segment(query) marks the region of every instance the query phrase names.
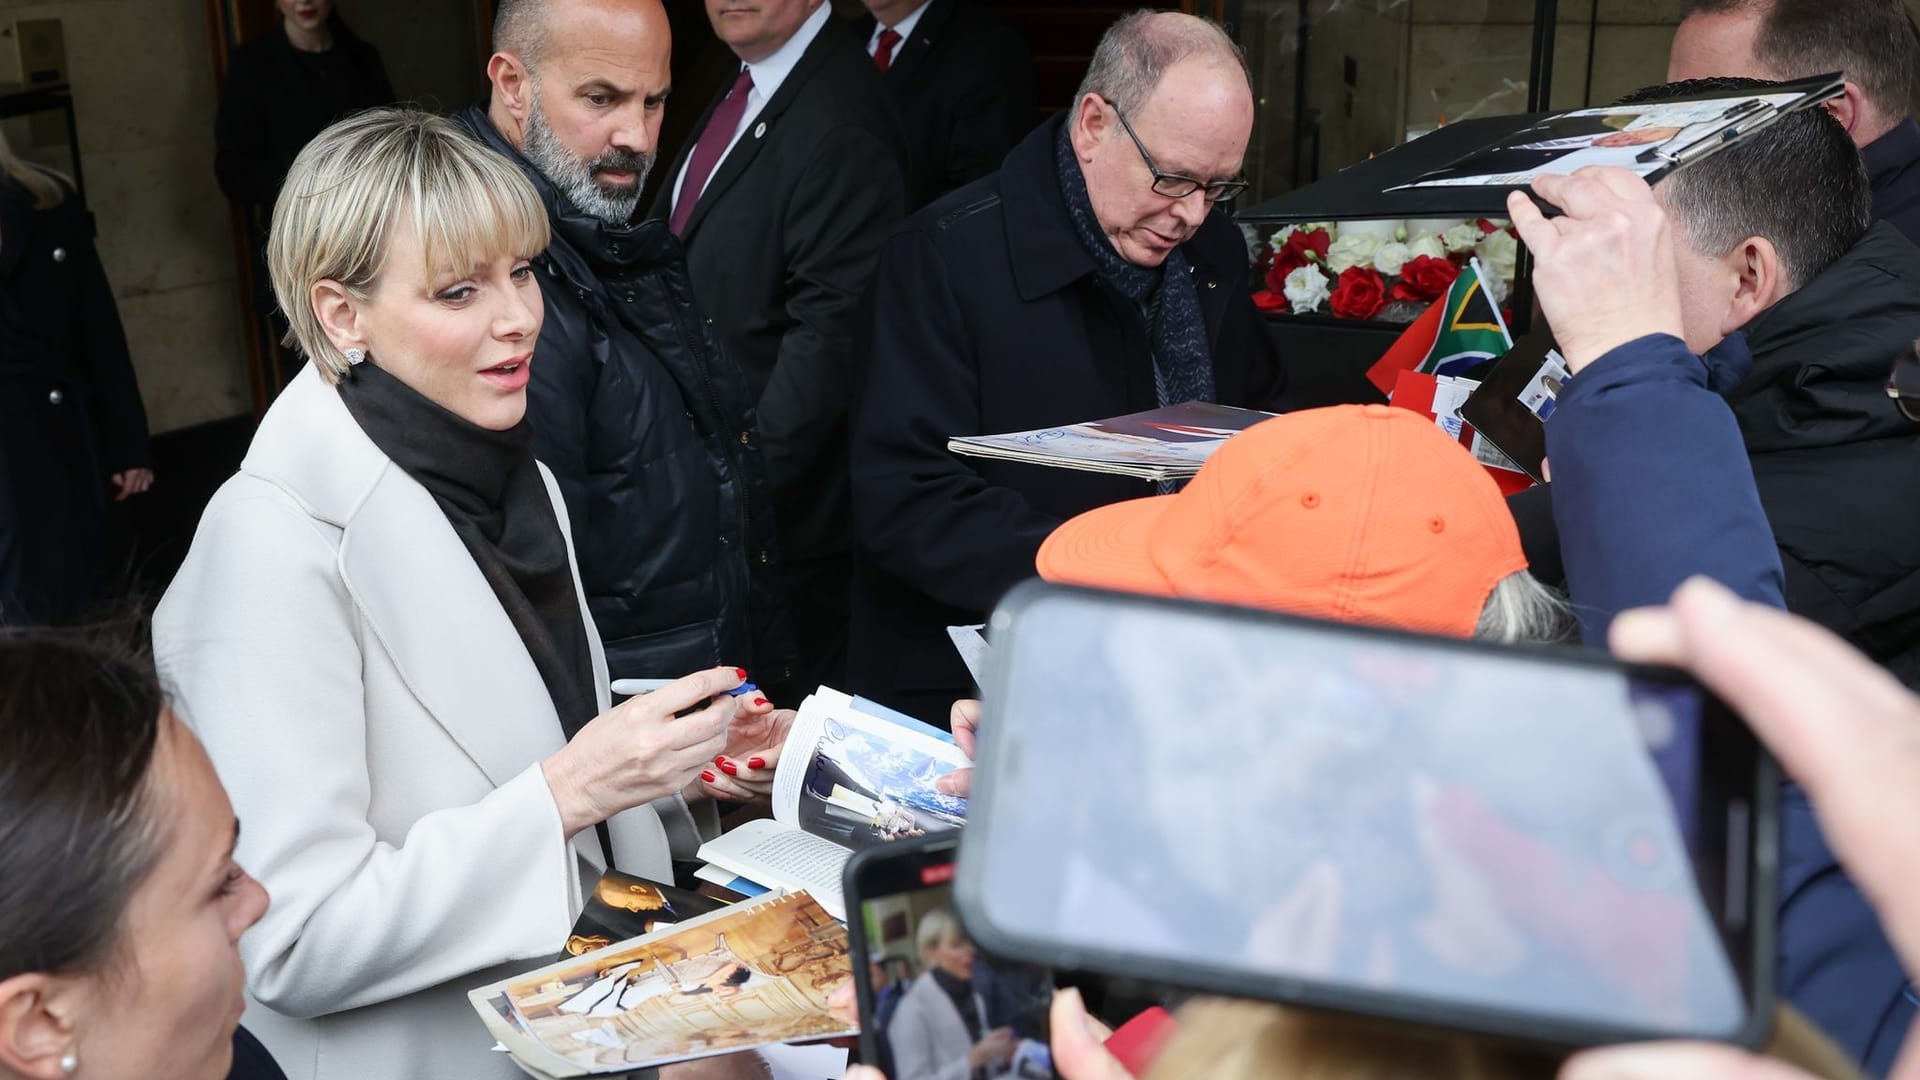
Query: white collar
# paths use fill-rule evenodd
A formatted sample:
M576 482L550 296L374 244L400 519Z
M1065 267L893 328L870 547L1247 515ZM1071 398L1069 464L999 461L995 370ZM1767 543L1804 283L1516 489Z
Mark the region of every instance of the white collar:
M832 15L832 4L823 0L819 7L801 26L790 39L771 55L760 61L745 65L752 77L754 92L763 101L771 100Z
M931 4L932 0L925 0L909 14L890 27L880 24L877 18L874 31L869 44L869 52L876 48L880 33L887 29L892 29L902 39L902 43L911 38L915 27Z

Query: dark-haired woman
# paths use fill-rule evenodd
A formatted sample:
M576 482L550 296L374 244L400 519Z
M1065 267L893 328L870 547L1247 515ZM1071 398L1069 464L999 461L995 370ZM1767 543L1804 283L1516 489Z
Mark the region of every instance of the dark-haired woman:
M106 643L48 631L0 631L0 1079L70 1077L92 1080L216 1080L229 1074L280 1078L279 1070L237 1025L245 998L238 939L267 909L267 892L232 860L238 825L222 785L195 736L169 712L148 661Z

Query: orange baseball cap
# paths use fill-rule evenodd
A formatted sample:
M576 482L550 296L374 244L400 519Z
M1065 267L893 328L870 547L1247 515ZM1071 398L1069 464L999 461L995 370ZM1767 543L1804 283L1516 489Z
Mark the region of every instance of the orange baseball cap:
M1229 439L1181 492L1103 506L1067 521L1046 539L1036 559L1039 574L1048 581L1261 607L1333 620L1375 624L1463 637L1471 636L1494 584L1528 566L1515 524L1496 485L1479 462L1424 415L1383 405L1347 405L1296 412L1263 422Z

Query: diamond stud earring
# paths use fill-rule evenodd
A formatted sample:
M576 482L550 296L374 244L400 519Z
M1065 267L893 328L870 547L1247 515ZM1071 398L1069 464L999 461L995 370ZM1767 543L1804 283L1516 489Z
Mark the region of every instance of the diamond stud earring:
M349 365L358 365L364 362L366 358L366 351L356 347L345 350L344 356Z

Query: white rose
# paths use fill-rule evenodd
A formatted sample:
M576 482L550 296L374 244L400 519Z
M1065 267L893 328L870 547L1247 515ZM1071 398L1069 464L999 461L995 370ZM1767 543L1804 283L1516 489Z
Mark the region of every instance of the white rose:
M1446 246L1437 235L1423 235L1413 240L1407 245L1409 253L1408 261L1423 256L1433 258L1445 258L1447 254Z
M1475 249L1475 254L1485 272L1504 284L1511 284L1514 277L1518 243L1506 230L1498 230L1485 236Z
M1398 242L1384 243L1376 250L1373 261L1374 269L1384 275L1392 276L1400 273L1404 265L1411 257L1411 250L1407 244Z
M1300 230L1300 225L1287 225L1271 235L1268 242L1271 248L1276 252L1282 249L1292 235Z
M1413 238L1426 237L1439 237L1448 230L1460 224L1471 224L1460 219L1412 219L1407 222L1406 232L1410 243Z
M1357 220L1342 222L1339 234L1342 238L1349 237L1361 237L1370 238L1377 244L1392 242L1400 238L1404 223L1398 220Z
M1448 251L1458 253L1474 249L1484 236L1477 223L1465 222L1445 230L1441 237Z
M1317 311L1327 300L1330 295L1328 278L1315 266L1309 264L1299 267L1288 274L1283 284L1283 293L1295 313L1306 313Z
M1363 233L1357 234L1345 230L1331 243L1326 260L1329 269L1338 274L1353 267L1370 264L1381 242L1377 237Z

